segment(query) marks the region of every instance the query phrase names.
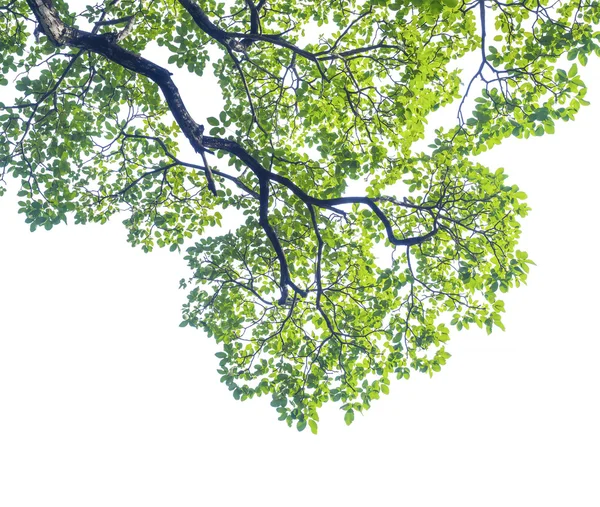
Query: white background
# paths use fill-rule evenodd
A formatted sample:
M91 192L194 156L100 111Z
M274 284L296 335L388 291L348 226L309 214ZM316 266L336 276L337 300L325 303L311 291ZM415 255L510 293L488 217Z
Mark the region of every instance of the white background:
M600 281L598 246L599 165L600 67L594 61L586 71L592 105L582 111L576 122L557 125L557 135L523 141L511 140L481 158L492 167L505 166L511 180L528 193L533 210L526 220L521 247L536 261L527 286L507 294L506 332L455 331L447 349L454 357L433 379L415 373L409 381L392 382L392 391L348 428L335 406L323 408L318 436L286 427L265 399L237 402L219 381L215 345L198 331L178 328L184 292L177 289L179 279L188 273L182 259L163 250L149 254L130 248L118 219L106 226L64 226L31 234L11 194L0 200L0 503L1 507L76 506L318 506L332 505L483 506L600 506L598 417Z

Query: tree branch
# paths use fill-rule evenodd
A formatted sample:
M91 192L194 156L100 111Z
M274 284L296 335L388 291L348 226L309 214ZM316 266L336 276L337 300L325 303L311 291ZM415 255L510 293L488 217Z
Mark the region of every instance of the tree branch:
M184 104L177 87L171 78L171 73L152 62L120 46L109 37L88 32L70 27L61 21L57 11L53 6L46 5L43 0L27 0L29 5L45 33L55 45L75 47L102 55L114 62L136 73L146 76L159 86L176 121L184 134L197 153L201 154L206 149L203 145L203 136L204 126L199 124L194 121ZM206 166L205 174L209 190L216 196L216 188L210 167Z
M286 305L288 298L288 286L292 287L301 297L306 297L307 291L301 289L291 281L289 272L289 268L286 257L278 237L275 231L269 222L268 217L269 185L270 183L267 178L260 178L260 201L259 222L273 246L277 256L280 266L280 283L281 297L279 301L279 305Z
M203 135L204 127L196 123L190 115L170 74L166 69L120 46L109 38L73 28L63 23L54 7L46 5L43 0L27 0L45 32L57 45L66 45L101 54L110 60L136 73L146 76L159 86L176 121L192 146L202 157L205 164L204 169L210 191L216 196L216 189L212 173L206 162L205 151L210 148L223 150L235 156L248 166L259 180L260 191L259 195L260 207L259 222L273 246L280 265L281 304L285 304L288 298L288 286L302 296L306 296L306 292L294 284L290 277L288 264L280 242L268 219L269 183L273 181L285 186L307 205L316 206L338 212L335 206L345 204L364 204L372 210L384 226L389 241L396 246L410 246L420 244L434 236L439 228L435 218L433 229L427 234L406 238L399 238L395 236L389 219L371 197L342 197L327 199L312 197L287 178L267 170L260 162L241 146L237 142ZM209 32L215 34L215 38L222 37L225 32L217 28L197 5L190 0L179 0L185 8L187 4Z

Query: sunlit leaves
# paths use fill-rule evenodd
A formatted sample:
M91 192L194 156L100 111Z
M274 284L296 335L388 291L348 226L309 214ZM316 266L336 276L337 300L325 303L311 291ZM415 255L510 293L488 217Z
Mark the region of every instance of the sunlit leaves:
M200 328L222 348L217 354L220 379L237 401L268 395L279 419L300 430L318 431L318 410L325 402L338 402L348 425L391 389L392 379L408 379L413 371L432 376L451 358L445 346L455 328L503 329L503 294L525 282L531 261L517 246L521 219L527 215L526 195L500 169L493 171L473 162L471 156L496 146L509 136L524 138L554 133L559 120L570 121L585 102L586 87L578 72L599 49L598 3L565 2L557 8L534 3L464 3L448 0L310 2L271 0L253 12L251 2L201 2L204 18L200 23L179 3L120 1L89 6L77 16L62 2L54 2L65 21L110 37L130 15L136 21L121 46L144 55L176 73L173 80L194 79L199 90L193 107L218 149L187 159L180 156L180 143L199 126L172 123L175 98L169 104L155 83L129 66L78 46L57 48L42 34L37 40L28 3L18 0L0 8L0 86L14 84L15 102L0 104L0 183L8 173L20 180L19 208L31 230L53 227L62 222L103 222L123 212L129 241L149 252L156 246L184 252L192 274L180 284L189 291L180 326ZM457 124L437 131L426 153L420 151L432 113L446 106L457 109ZM211 99L202 83L209 68L221 89L224 108L218 115L202 109ZM475 75L457 68L468 53L479 59ZM213 169L218 188L214 194L207 189L205 163ZM225 140L235 141L240 150L225 149Z

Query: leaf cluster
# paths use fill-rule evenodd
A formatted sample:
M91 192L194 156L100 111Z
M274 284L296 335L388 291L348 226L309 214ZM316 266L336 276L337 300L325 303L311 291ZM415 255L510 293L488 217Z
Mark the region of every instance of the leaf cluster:
M12 99L0 102L0 193L7 175L17 178L20 210L31 229L49 229L70 218L76 223L105 222L115 215L124 216L130 242L150 252L155 246L184 251L192 274L180 284L189 291L181 325L199 328L220 344L219 375L236 400L268 395L281 421L317 433L319 407L329 401L340 403L347 424L389 390L392 379L407 379L413 370L431 375L439 371L451 355L444 349L452 328L503 328L501 294L525 282L531 261L518 247L521 219L527 215L526 195L499 169L490 171L472 158L509 138L553 134L558 120L571 121L585 101L586 87L578 72L590 56L600 54L600 7L596 1L550 1L358 0L323 2L282 0L178 1L106 0L77 12L66 1L0 0L0 87L13 84ZM203 122L194 115L211 99L201 83L212 74L222 93L223 111ZM450 128L438 128L428 149L422 149L430 117L443 107L454 108L457 122ZM186 104L175 84L180 78L198 81L198 101ZM474 69L460 69L468 58L476 62Z

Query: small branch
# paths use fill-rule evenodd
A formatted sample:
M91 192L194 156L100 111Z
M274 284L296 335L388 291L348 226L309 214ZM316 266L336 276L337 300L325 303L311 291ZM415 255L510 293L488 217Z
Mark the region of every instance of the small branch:
M162 139L151 136L139 134L133 134L122 132L122 135L127 138L134 138L150 140L160 145L165 155L175 162L179 165L185 167L201 170L206 173L206 166L199 166L199 165L183 161L172 154ZM238 178L231 175L212 168L211 172L216 175L231 181L252 197L258 200L259 198L259 194L247 186ZM211 153L209 149L204 151Z
M131 15L112 20L101 20L94 23L94 25L99 26L106 26L115 25L127 22L128 24L134 17L135 16Z
M176 163L172 163L167 165L166 165L144 173L117 192L115 193L103 196L100 200L103 200L109 198L115 198L125 194L133 187L139 183L147 177L161 172L166 173L170 169L176 166Z
M118 33L116 38L116 42L119 42L123 40L132 32L134 24L135 16L131 15L129 18L126 25L122 31Z

